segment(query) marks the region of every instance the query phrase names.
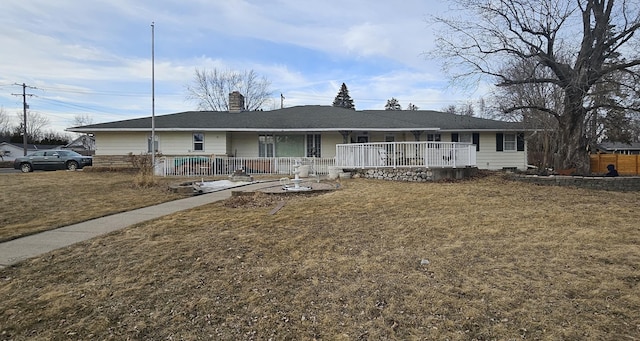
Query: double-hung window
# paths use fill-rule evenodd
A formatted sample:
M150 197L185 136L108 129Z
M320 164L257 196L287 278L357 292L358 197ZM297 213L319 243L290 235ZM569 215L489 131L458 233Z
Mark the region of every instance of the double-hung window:
M204 134L202 133L193 133L193 151L204 151Z
M259 137L258 141L259 153L259 157L274 157L274 136L269 134L260 134Z
M465 143L473 143L473 140L472 133L462 132L463 133L459 133L458 140L458 142Z
M517 144L516 135L515 133L505 133L504 136L504 151L516 151Z
M452 133L451 136L451 140L452 142L456 142L469 143L475 145L477 151L481 150L480 149L480 144L479 146L480 140L479 136L480 137L479 133L459 132L461 133Z
M320 157L321 155L321 135L319 134L307 134L306 137L306 157Z
M437 133L430 133L428 134L427 135L427 141L440 142L441 140L441 134Z
M525 139L523 133L496 133L496 151L525 151Z

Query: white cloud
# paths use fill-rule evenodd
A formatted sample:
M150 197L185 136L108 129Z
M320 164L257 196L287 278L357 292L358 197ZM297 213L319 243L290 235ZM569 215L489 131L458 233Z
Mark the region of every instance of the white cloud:
M113 0L106 2L83 2L76 0L3 0L0 19L4 24L0 42L4 52L0 54L0 105L8 111L21 108L19 99L9 94L21 90L10 84L23 82L45 89L42 100L31 99L34 108L49 114L64 125L77 113L92 113L98 122L148 115L150 111L151 49L151 22L155 21L156 52L155 57L156 113L167 113L193 109L193 105L184 101L184 86L193 79L194 68L214 69L253 70L271 80L274 90L274 106L279 108L281 91L287 106L310 104L330 105L342 82L346 82L358 109L382 108L387 99L394 97L423 103L440 103L460 98L448 90L436 64L425 60L420 54L430 46L432 37L424 20L427 14L447 6L416 0L397 2L363 0L310 2L295 0L260 1L256 0L215 1L195 0L186 2L167 0Z

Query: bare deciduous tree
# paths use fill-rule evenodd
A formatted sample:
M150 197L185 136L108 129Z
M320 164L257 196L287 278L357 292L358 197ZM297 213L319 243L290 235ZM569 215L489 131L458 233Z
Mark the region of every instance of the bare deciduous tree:
M254 70L239 72L229 70L225 71L220 71L216 69L209 71L196 69L193 83L186 86L187 94L186 99L196 103L199 110L225 111L229 111L229 93L235 91L239 91L244 97L245 110L252 111L260 109L268 101L271 94L270 85L272 84L264 77L260 77Z
M74 127L89 125L93 124L93 118L88 114L76 114L73 119L73 123L72 123Z
M464 116L474 116L475 113L473 103L469 101L467 103L461 104L457 106L452 104L442 109L443 112Z
M43 115L37 112L27 111L27 133L28 141L39 141L43 138L44 134L44 128L49 125L49 119ZM14 128L19 134L23 134L24 120L24 116L23 112L18 112L16 115L18 119L19 124Z
M10 133L11 127L11 123L8 115L5 111L3 107L0 107L0 135L6 135Z
M619 102L592 101L594 86L600 82L605 82L608 74L624 73L629 81L624 84L625 89L636 94L640 93L638 84L640 59L638 40L634 35L640 27L640 5L636 2L621 0L456 0L461 8L473 11L473 20L435 18L436 22L445 25L445 31L438 39L437 50L456 79L460 77L491 77L499 87L510 88L527 84L544 84L560 91L559 106L543 103L514 105L506 111L535 110L548 113L557 121L559 134L558 153L562 168L576 168L577 172L584 174L589 173L588 143L586 122L590 112L599 108L623 105ZM530 65L528 72L511 74L502 72L519 63ZM614 94L608 94L608 98L614 98Z

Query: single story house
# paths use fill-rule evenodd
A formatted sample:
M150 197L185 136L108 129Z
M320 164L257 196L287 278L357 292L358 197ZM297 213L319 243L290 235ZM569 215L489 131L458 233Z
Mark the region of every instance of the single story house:
M24 156L24 145L20 143L0 142L0 161L13 161L17 158ZM40 150L45 150L59 148L62 146L53 145L27 144L27 154Z
M64 149L70 149L74 151L83 155L89 155L87 156L93 155L95 148L95 140L93 136L89 134L83 134L68 144L64 146Z
M151 143L152 129L152 117L148 117L81 126L67 129L72 132L93 134L95 141L94 166L112 166L124 162L130 153L137 155L151 152L154 144L157 152L165 156L172 156L256 158L297 157L302 158L336 158L336 145L356 143L429 141L440 142L463 142L475 145L477 167L481 169L527 169L527 153L525 133L534 130L521 123L500 121L426 110L409 111L353 110L332 106L310 105L298 106L266 111L242 111L243 98L231 98L232 108L226 112L203 111L191 111L155 116L153 120L155 141ZM241 95L235 92L229 96Z
M624 143L626 142L602 142L597 145L597 152L607 154L615 154L636 155L640 154L640 142Z

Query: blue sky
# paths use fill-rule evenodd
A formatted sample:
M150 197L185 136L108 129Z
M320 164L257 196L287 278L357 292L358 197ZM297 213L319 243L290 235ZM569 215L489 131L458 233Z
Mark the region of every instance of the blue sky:
M342 82L346 83L357 109L383 109L387 100L395 96L404 107L411 102L423 109L439 110L451 104L458 104L479 96L453 87L441 71L440 62L426 58L424 53L433 49L434 31L427 22L429 15L445 13L448 8L447 1L417 0L390 1L374 0L335 0L317 1L283 0L264 1L256 0L117 0L93 1L71 0L3 0L0 4L0 20L3 24L0 39L0 105L12 120L22 109L22 97L13 95L22 92L21 83L37 88L26 92L36 95L27 99L30 109L48 118L50 130L61 131L73 125L74 117L81 114L87 115L96 123L147 116L151 116L151 23L155 22L155 113L159 115L196 109L196 104L185 100L185 87L192 81L195 69L252 70L272 81L273 101L264 110L280 107L280 92L285 96L285 106L317 104L330 106Z

